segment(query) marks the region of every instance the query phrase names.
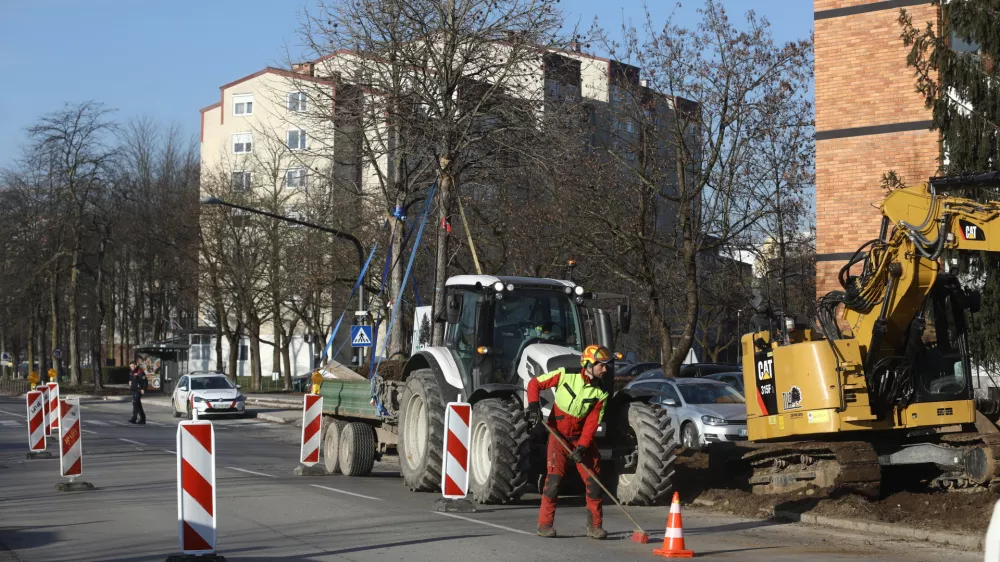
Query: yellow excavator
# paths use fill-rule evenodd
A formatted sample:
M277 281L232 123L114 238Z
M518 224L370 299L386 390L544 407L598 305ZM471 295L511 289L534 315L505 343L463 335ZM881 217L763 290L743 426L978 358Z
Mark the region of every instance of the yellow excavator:
M963 276L957 271L959 252L1000 252L1000 201L981 202L965 196L970 189L1000 187L1000 172L931 178L927 184L893 190L881 204L882 222L879 237L863 245L839 272L840 289L817 300L816 323L808 327L783 314L775 322L773 315L741 338L744 385L746 389L750 451L741 457L755 493L782 493L805 487L841 488L877 497L883 468L900 466L932 488L986 487L1000 492L1000 432L977 412L967 343L968 315L979 311L980 292L962 285Z

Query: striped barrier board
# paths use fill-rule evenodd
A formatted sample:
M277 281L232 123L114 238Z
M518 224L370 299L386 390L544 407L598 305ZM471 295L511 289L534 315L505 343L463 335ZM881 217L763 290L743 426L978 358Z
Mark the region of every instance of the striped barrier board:
M60 426L65 429L61 431L60 446L60 469L62 477L69 477L71 481L82 475L82 440L79 398L69 398L60 400L58 413L60 418Z
M41 391L28 391L26 395L29 445L29 451L34 452L46 451L46 439L44 429L45 418L43 397Z
M300 462L306 466L312 466L318 464L322 421L323 397L315 394L304 394Z
M60 427L60 420L61 416L59 400L59 384L55 382L50 382L45 384L48 390L49 411L56 414L51 415L50 426L51 430L58 431Z
M36 386L36 390L42 393L44 417L44 432L46 437L51 436L52 429L51 420L54 412L50 408L49 394L48 387L44 384L40 384Z
M463 402L451 402L447 404L444 424L445 428L444 445L445 455L441 486L443 497L447 499L459 499L467 497L469 478L470 435L470 427L471 405Z
M181 549L185 555L215 554L217 520L215 474L215 442L212 422L205 420L183 421L178 424L176 445L177 457L177 474L178 536Z

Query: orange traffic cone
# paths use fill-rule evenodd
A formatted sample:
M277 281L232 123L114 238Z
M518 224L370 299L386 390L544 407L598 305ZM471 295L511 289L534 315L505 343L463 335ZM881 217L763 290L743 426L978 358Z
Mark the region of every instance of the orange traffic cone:
M676 491L673 496L670 512L668 518L663 547L659 549L654 549L653 553L656 555L671 558L690 558L694 556L694 552L686 549L683 534L679 496Z

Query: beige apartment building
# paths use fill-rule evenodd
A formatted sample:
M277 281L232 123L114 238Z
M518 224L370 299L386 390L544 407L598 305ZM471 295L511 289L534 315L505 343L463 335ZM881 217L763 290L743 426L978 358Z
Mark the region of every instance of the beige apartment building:
M351 86L351 81L377 70L379 64L370 64L350 51L338 51L322 58L294 65L291 70L267 68L220 86L219 101L201 110L201 142L202 196L225 198L228 191L267 190L291 201L318 176L351 184L361 193L377 188L379 166L384 171L390 159L386 153L375 162L361 162L340 129L344 124L328 118L336 113L338 99L376 98L378 93ZM546 103L580 99L587 108L600 136L631 134L632 122L616 119L611 108L623 102L623 87L652 95L640 81L638 67L587 54L575 48L568 51L551 50L543 54L541 66L521 74L522 96L545 108ZM292 339L294 376L303 374L311 368L312 357L326 344L297 334ZM263 341L261 349L262 373L271 373L271 348ZM214 368L214 345L205 340L204 368ZM387 124L377 123L374 131L364 132L374 137L387 135ZM263 326L262 340L272 340L271 327ZM330 104L322 112L313 104ZM379 334L379 342L385 342L384 334Z

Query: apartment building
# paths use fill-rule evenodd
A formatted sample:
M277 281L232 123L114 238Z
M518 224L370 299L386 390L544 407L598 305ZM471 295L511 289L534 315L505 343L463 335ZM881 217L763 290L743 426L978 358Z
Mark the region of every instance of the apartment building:
M815 51L817 295L841 288L836 276L846 262L864 242L877 237L880 224L880 204L886 193L879 185L883 173L892 170L908 185L920 184L937 173L941 149L937 132L931 130L931 111L925 107L922 95L915 91L915 78L906 61L909 50L900 39L901 29L898 20L900 8L906 8L918 28L939 21L938 7L932 6L929 0L814 0Z
M350 51L339 51L321 58L297 64L290 70L269 67L221 86L219 101L201 110L202 196L225 197L226 191L275 190L287 193L306 189L316 175L355 184L359 191L374 190L378 180L374 166L361 162L350 138L357 139L356 131L346 131L351 123L317 119L316 115L336 115L338 104L379 97L379 92L353 85L352 81L372 83L359 77L378 68ZM543 54L541 65L522 73L520 95L543 110L551 104L580 99L588 109L598 132L593 144L606 142L609 135L628 135L633 123L617 119L611 108L622 103L625 90L663 98L657 105L670 110L664 96L650 92L640 80L638 67L584 53L575 47L567 51L550 50ZM291 343L302 351L296 351L295 375L310 369L310 361L326 343L296 333ZM265 325L262 330L262 373L270 373L272 329ZM200 355L207 366L214 361L214 345L208 336L199 337ZM378 123L364 134L380 137L389 134L389 123ZM391 160L386 152L378 164L385 171ZM315 103L329 104L330 111L315 112ZM379 342L385 342L384 333L378 335ZM376 349L376 354L383 355L385 349Z

